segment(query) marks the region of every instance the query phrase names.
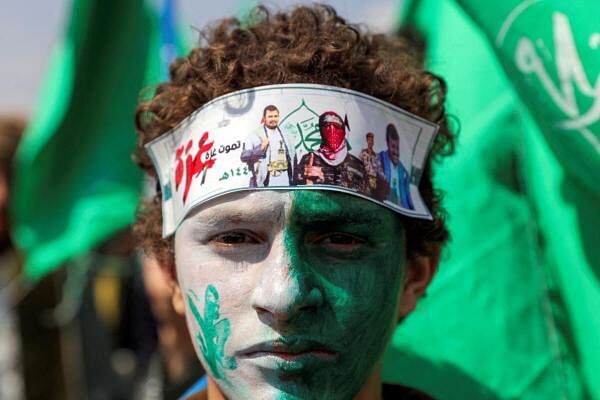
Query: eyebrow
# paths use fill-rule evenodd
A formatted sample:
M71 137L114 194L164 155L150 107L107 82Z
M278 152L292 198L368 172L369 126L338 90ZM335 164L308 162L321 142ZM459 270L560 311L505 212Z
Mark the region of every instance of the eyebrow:
M309 204L298 205L294 203L291 220L305 225L326 223L338 225L356 225L371 224L375 225L383 223L384 219L381 208L372 206L362 199L350 199L340 202L329 199L324 199L324 201L316 201Z
M213 207L192 217L195 221L194 222L197 226L193 229L208 230L218 228L240 226L247 226L264 225L266 223L280 223L281 219L281 213L276 210L266 209L259 209L247 210L228 205Z

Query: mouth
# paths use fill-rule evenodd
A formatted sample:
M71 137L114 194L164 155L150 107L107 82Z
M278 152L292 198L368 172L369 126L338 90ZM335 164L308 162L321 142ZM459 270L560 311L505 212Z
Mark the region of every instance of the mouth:
M241 359L246 359L268 369L276 369L297 370L323 363L334 362L337 360L339 353L327 346L317 341L302 339L278 339L280 340L267 341L251 346L236 353L236 356Z

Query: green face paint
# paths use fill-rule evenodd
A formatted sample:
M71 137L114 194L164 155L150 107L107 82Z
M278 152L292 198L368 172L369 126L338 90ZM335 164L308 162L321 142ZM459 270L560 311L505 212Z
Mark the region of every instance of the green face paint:
M224 346L230 334L230 324L228 319L220 319L219 308L219 293L213 285L208 285L205 292L204 318L200 313L194 302L198 300L196 295L191 289L187 297L188 305L201 331L196 336L197 340L206 362L209 367L212 374L215 378L223 378L223 369L234 370L236 367L236 362L234 358L224 354Z
M368 379L382 356L396 325L398 302L405 265L403 230L398 218L390 211L369 201L339 193L320 191L297 191L289 192L264 191L231 195L226 201L207 207L182 224L175 237L177 274L183 292L188 294L188 323L196 342L197 351L207 370L229 399L349 399L355 396ZM203 316L199 313L194 289L206 286ZM241 262L248 267L241 273L237 267Z
M316 369L307 374L305 378L312 393L326 393L333 388L336 398L348 398L358 392L379 360L389 341L395 327L400 284L405 269L405 253L402 227L397 217L390 211L363 200L335 193L311 191L297 191L292 194L293 206L289 221L285 229L285 247L290 259L290 274L296 276L292 279L302 283L291 288L299 291L319 289L323 298L323 309L311 318L309 313L298 317L299 330L313 331L315 325L320 327L317 341L331 344L342 350L337 363L322 370ZM307 298L309 293L297 293L296 298Z

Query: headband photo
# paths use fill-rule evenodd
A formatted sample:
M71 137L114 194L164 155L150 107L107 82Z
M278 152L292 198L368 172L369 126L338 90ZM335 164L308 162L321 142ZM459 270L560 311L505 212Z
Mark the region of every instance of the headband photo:
M372 201L409 217L432 219L418 189L419 181L438 126L384 101L356 91L329 86L310 84L284 84L264 86L235 92L214 99L197 110L176 127L145 146L156 170L162 194L163 237L171 236L186 216L197 206L222 195L245 190L279 190L310 189L329 190L346 193Z

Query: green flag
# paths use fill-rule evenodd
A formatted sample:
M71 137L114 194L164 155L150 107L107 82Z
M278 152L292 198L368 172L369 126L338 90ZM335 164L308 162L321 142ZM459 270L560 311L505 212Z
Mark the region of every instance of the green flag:
M565 2L557 0L509 1L483 7L478 1L460 0L460 4L487 36L521 100L532 114L553 154L546 154L546 143L532 136L528 148L528 164L525 170L531 200L536 209L538 223L545 241L543 253L557 293L563 304L560 317L563 326L562 335L571 345L569 349L585 384L584 397L600 398L600 339L600 247L600 100L600 36L599 27L600 1Z
M598 382L593 376L598 369L598 317L598 269L590 264L590 244L597 233L589 224L598 224L598 215L593 219L592 182L580 174L578 179L569 179L564 170L577 171L587 160L570 159L571 166L562 167L563 158L589 155L590 147L566 156L549 150L549 131L539 122L541 117L532 105L535 123L521 103L522 89L514 90L520 84L506 75L485 34L457 4L450 0L424 0L409 3L407 20L423 31L428 43L428 68L445 77L449 88L448 111L460 121L461 128L456 154L439 166L435 181L445 190L452 241L446 250L437 276L417 312L410 316L396 333L391 351L386 356L383 378L419 387L442 399L580 399L600 397ZM472 2L491 21L504 19L490 3ZM572 147L562 149L568 152L582 144L579 136ZM528 32L535 32L537 24L529 20ZM582 228L583 220L590 221Z
M17 154L15 183L13 188L12 207L13 237L26 256L25 276L31 279L39 278L70 258L84 252L114 232L132 222L141 186L141 174L130 159L135 143L133 116L139 94L147 76L157 79L159 74L148 69L148 60L158 60L156 14L141 0L108 1L74 0L68 27L61 42L55 49L35 113Z
M540 127L543 134L559 160L571 177L579 180L600 198L600 2L596 0L586 0L574 2L558 0L511 0L483 5L480 1L468 0L458 0L462 6L488 37L517 91Z

